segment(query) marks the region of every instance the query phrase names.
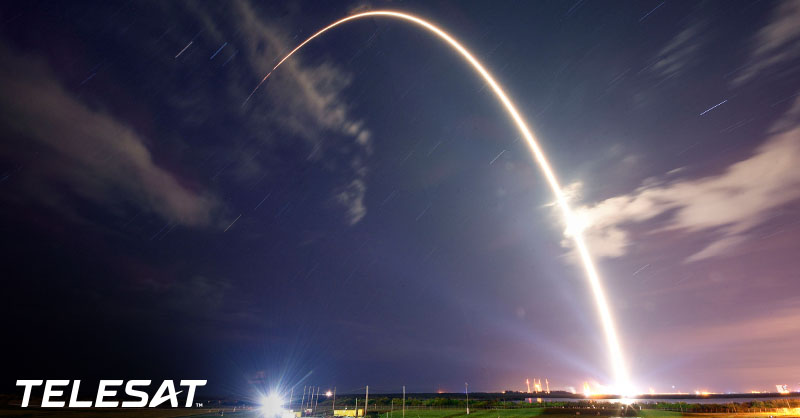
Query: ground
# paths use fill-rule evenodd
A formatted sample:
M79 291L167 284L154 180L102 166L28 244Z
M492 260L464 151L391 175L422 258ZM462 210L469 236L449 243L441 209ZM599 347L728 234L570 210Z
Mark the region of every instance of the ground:
M177 409L63 409L56 410L48 409L28 409L14 408L12 409L0 409L0 416L19 418L55 417L78 418L168 418L189 417L200 418L222 416L245 418L254 418L263 416L256 410L234 412L230 409L221 410ZM542 416L549 418L561 418L590 417L596 416L611 417L622 415L620 410L608 409L602 411L580 410L566 410L555 408L525 408L523 409L489 410L472 410L468 417L463 410L447 409L436 409L406 410L406 418L523 418ZM669 418L687 416L698 418L727 418L765 417L775 416L788 417L800 415L773 413L716 413L693 414L668 411L650 410L633 411L629 410L624 415L630 417L634 416L646 418ZM389 418L401 418L403 414L399 411L395 411L389 414ZM386 414L382 413L380 418L385 418Z

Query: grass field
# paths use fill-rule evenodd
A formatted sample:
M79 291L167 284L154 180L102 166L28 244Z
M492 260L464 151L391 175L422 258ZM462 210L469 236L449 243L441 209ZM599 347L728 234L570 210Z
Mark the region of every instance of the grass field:
M23 418L55 417L74 418L172 418L191 417L195 418L214 417L220 416L220 412L216 410L182 409L151 409L147 408L137 409L50 409L10 408L8 409L0 409L0 416L4 417ZM229 411L224 411L224 416L239 417L256 417L259 415L252 411L238 412L234 414Z
M472 410L468 418L522 418L535 417L543 414L545 408L527 408L525 409L489 410ZM467 417L464 410L450 409L435 409L429 410L426 409L422 410L406 410L406 418L463 418ZM399 411L394 411L389 418L402 418L402 413ZM380 418L386 418L386 414L382 413Z

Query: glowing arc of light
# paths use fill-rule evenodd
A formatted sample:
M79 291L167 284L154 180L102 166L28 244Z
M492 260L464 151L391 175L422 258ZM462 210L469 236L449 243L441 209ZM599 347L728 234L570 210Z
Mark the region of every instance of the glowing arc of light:
M332 23L310 36L282 58L258 84L242 105L243 107L258 89L278 67L309 42L329 30L349 21L369 17L386 17L395 18L411 22L423 27L436 35L447 43L461 55L481 76L490 86L517 126L544 175L556 199L579 254L594 297L597 309L600 316L619 394L627 395L631 389L629 385L628 376L614 323L600 278L590 253L579 228L572 226L577 226L576 220L552 168L533 134L505 92L484 67L472 54L450 35L432 24L415 16L400 12L385 10L363 12L348 16Z

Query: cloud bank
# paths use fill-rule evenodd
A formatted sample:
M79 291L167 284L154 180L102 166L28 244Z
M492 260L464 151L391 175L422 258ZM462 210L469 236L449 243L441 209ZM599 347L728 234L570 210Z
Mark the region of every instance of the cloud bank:
M173 222L195 226L208 224L218 203L211 195L183 184L174 174L156 164L142 137L130 127L114 119L111 115L89 108L63 87L43 61L17 54L4 45L0 46L0 123L14 134L0 151L4 158L14 161L27 161L32 165L18 175L25 184L22 190L27 196L50 206L59 206L68 195L76 195L102 206L112 209L123 203L133 203L145 210L159 215Z
M631 246L630 228L658 218L651 226L650 232L678 231L688 234L702 232L713 238L699 251L684 260L690 262L721 256L750 237L751 230L768 220L772 213L781 206L800 199L800 124L797 119L800 114L800 98L794 106L773 128L767 141L757 148L749 158L731 164L720 173L700 178L671 180L669 174L660 179L646 181L630 193L606 199L598 203L576 208L576 216L582 223L586 238L596 256L612 258L626 255Z

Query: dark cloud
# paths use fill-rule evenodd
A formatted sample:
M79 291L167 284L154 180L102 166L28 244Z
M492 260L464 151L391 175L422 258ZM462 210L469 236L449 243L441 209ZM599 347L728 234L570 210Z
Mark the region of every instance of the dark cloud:
M216 198L208 191L182 183L177 176L155 163L144 139L131 127L100 110L91 109L63 87L43 59L16 53L6 46L0 46L0 101L3 125L10 131L8 140L2 150L4 158L26 161L30 166L19 174L25 183L22 193L42 204L55 207L64 204L66 211L71 205L66 201L72 196L80 196L112 211L118 210L123 203L130 203L174 222L192 226L202 226L211 223L213 213L218 205Z

